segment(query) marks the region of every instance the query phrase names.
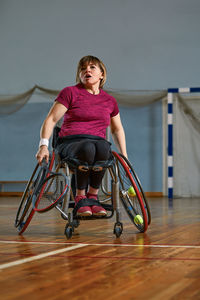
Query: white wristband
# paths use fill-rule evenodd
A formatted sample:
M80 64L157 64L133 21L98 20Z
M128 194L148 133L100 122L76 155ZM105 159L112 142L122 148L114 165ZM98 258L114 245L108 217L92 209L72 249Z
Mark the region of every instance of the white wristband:
M43 145L47 146L48 149L49 144L49 140L45 138L41 138L39 143L39 147L43 146Z

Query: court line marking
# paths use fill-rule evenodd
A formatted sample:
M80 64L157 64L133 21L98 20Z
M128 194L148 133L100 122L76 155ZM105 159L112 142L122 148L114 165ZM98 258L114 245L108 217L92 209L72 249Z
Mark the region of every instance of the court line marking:
M135 256L92 256L74 255L70 255L66 256L69 258L94 259L107 259L112 260L110 259L123 260L146 260L153 261L151 260L172 261L200 261L200 258L179 257L149 257L143 256L139 257ZM66 257L63 255L59 255L59 257Z
M139 247L158 248L185 248L196 249L200 249L200 245L172 245L146 244L112 244L96 243L92 244L94 243L89 244L87 243L66 242L46 242L28 241L10 241L0 240L0 243L15 244L25 244L52 245L74 245L93 246L100 246L119 247Z
M2 270L11 267L26 263L30 262L44 258L58 254L69 251L84 247L88 246L85 244L79 244L69 247L56 250L45 253L40 254L35 256L23 259L18 260L11 262L3 264L0 265L0 270Z

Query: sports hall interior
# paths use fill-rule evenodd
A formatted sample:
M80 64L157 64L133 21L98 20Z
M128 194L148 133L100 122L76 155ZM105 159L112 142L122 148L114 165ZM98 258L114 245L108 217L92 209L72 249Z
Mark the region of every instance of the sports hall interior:
M27 298L31 299L71 299L75 300L126 299L165 300L200 299L199 281L200 277L200 133L200 86L199 73L200 65L199 54L200 2L193 0L108 0L72 0L28 0L0 0L0 32L1 36L0 61L0 226L0 298L4 300ZM55 208L42 214L36 212L25 232L20 235L15 225L16 214L27 183L37 163L35 156L40 138L39 134L42 123L60 90L66 86L75 85L76 70L79 59L86 55L98 56L107 66L107 79L104 89L116 98L126 135L128 157L140 181L150 208L151 222L145 232L140 232L130 219L122 205L121 208L123 232L118 238L113 234L114 216L110 219L82 220L70 239L64 233L66 222ZM108 139L114 144L108 130ZM112 150L117 151L114 145Z

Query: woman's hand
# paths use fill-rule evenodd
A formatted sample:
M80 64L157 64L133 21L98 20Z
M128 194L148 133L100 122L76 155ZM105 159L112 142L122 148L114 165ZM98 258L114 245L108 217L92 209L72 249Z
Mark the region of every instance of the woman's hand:
M40 147L37 153L36 152L36 157L37 159L39 164L41 165L41 164L44 158L47 164L49 160L49 151L47 147L48 146L42 145L44 146L40 146Z

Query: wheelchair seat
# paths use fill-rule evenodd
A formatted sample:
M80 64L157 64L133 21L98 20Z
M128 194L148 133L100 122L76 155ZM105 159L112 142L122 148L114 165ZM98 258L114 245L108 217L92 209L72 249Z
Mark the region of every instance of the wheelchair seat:
M81 171L86 172L91 169L96 172L101 171L106 168L107 168L111 167L114 163L114 158L112 154L108 160L104 161L96 161L95 164L91 165L88 165L88 163L72 157L68 157L61 159L61 162L66 162L69 166L69 167L73 172L75 169L79 169ZM58 156L58 154L56 148L58 141L58 140L60 128L61 127L55 126L53 131L52 146L53 149Z

